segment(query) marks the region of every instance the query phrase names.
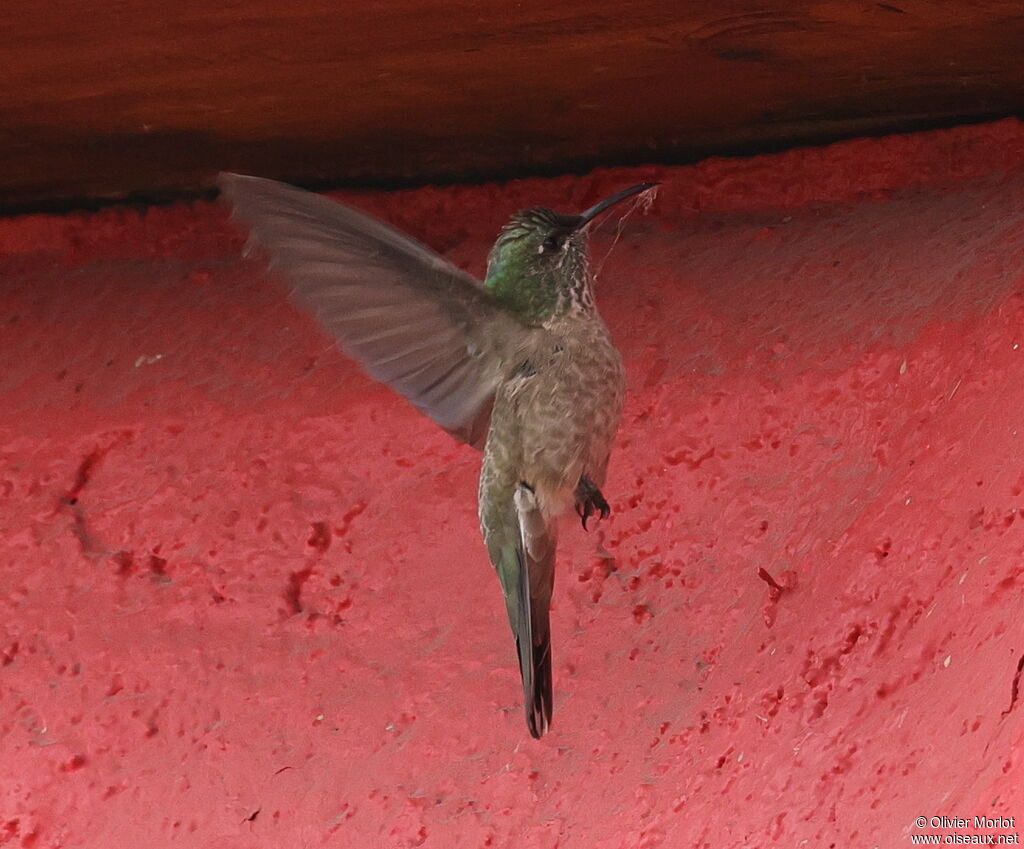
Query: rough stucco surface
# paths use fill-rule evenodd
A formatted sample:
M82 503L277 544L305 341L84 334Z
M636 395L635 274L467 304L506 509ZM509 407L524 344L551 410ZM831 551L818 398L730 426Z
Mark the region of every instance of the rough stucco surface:
M573 211L640 177L664 183L651 215L632 214L608 259L615 221L596 239L601 307L629 365L631 394L606 489L614 516L586 535L573 522L564 531L554 608L556 711L553 733L536 743L525 734L511 636L475 522L476 458L348 363L241 250L241 240L214 206L7 220L0 230L0 847L569 847L907 847L917 815L992 816L1024 817L1024 706L1016 700L1024 646L1024 380L1024 126L1006 123L677 169L635 169L513 184L349 197L480 273L488 244L509 211L539 202Z

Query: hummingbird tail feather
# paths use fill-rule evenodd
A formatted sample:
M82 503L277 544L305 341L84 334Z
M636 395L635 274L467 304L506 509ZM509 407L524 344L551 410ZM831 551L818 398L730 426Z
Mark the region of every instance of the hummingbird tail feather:
M527 725L533 738L539 738L549 729L553 705L549 610L553 585L556 544L555 529L542 513L532 489L528 484L520 483L514 497L519 526L519 545L516 553L519 565L518 597L521 627L515 628L524 694Z
M549 633L542 640L540 645L534 645L532 651L533 680L532 689L526 696L526 710L527 724L532 737L539 739L549 728L552 716L553 706L551 656L551 643Z

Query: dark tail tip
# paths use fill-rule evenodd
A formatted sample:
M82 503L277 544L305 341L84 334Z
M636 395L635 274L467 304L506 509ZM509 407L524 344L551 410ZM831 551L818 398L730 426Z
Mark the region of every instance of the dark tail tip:
M540 739L549 729L552 716L553 702L551 656L551 644L549 638L545 638L541 644L533 647L533 693L527 693L525 706L527 726L533 738Z

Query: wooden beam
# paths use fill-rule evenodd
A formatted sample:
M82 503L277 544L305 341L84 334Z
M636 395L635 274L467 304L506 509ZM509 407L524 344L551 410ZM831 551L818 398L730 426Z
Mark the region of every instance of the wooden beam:
M1024 9L1019 0L852 2L793 0L695 0L689 3L605 0L524 0L514 3L424 0L358 3L318 2L102 0L58 7L33 0L8 0L0 56L0 206L28 208L67 199L96 199L195 191L209 186L218 169L243 170L304 183L397 184L507 176L620 162L682 161L715 152L792 144L956 121L1024 114Z

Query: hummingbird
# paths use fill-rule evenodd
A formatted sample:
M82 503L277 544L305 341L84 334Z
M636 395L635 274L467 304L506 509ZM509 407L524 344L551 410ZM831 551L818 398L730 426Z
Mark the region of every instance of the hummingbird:
M550 614L559 516L573 506L585 530L592 515L607 518L611 509L601 490L625 397L624 364L596 307L587 246L589 226L607 209L656 186L646 182L620 191L579 214L561 214L540 206L515 213L504 227L489 254L486 278L481 282L408 235L341 203L279 182L235 174L222 174L218 180L222 197L268 255L271 267L291 283L293 299L309 312L371 376L393 388L454 437L483 451L478 497L480 526L491 563L497 571L516 644L528 730L537 739L549 729L553 707Z

